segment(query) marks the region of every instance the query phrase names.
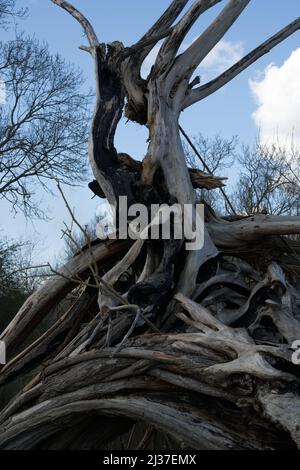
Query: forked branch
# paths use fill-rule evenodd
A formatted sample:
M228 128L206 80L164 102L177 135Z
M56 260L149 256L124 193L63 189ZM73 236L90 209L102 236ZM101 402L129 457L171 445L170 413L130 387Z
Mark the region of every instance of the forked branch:
M144 85L141 76L141 68L144 61L156 43L165 37L171 32L170 28L189 0L173 0L170 6L162 15L158 20L140 40L134 45L124 51L125 57L129 52L130 56L123 63L123 78L127 94L128 102L126 113L127 117L136 121L144 124L146 120L145 116L141 119L139 115L144 113L145 100L144 93Z
M181 80L190 78L197 67L218 43L234 23L248 5L251 0L231 0L214 21L192 44L177 60L172 68L169 78L172 84Z
M190 29L200 16L202 14L209 9L221 1L222 0L196 0L184 16L176 25L173 30L172 34L168 37L161 48L156 61L155 69L159 71L163 70L167 65L171 65L172 61L174 60L182 42Z
M298 18L276 34L260 45L219 76L204 85L189 91L184 103L184 109L212 94L224 86L263 56L272 50L276 46L300 29L300 18Z
M161 16L149 30L140 40L136 45L137 46L144 43L149 40L153 39L153 37L157 37L163 33L166 29L171 27L171 26L180 14L188 2L190 0L173 0L169 7ZM151 48L149 49L145 49L142 54L145 58L148 54L150 52Z

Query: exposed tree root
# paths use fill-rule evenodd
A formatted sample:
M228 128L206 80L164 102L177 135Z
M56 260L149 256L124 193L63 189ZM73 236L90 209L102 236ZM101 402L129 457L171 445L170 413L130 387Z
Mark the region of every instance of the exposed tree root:
M300 339L300 300L293 286L294 272L284 273L275 261L262 268L260 259L245 261L245 252L242 258L221 255L200 271L192 300L173 289L177 281L167 289L169 301L155 306L155 281L150 293L137 284L151 282L166 253L163 244L148 250L138 240L125 257L105 273L104 278L121 298L104 289L99 298L100 314L97 308L97 290L87 295L88 287L84 287L77 301L41 338L11 360L2 370L0 380L4 388L19 374L25 372L32 378L24 389L1 410L0 449L72 448L74 443L80 447L77 437L88 418L93 423L89 435L90 448L104 448L133 428L135 422L142 422L167 435L183 447L199 449L271 449L300 447L300 371L291 361L293 340ZM12 323L23 339L28 332L27 321L31 322L37 294L29 302L33 310L26 310ZM143 315L130 331L136 312L126 300L134 285L139 295L133 298ZM157 331L163 312L174 317L170 331ZM96 248L103 253L108 242L112 254L121 249L119 241L104 242ZM92 320L85 323L85 313L91 304L95 306ZM184 263L179 257L171 258L172 271ZM236 241L235 222L229 222L232 236ZM120 279L126 272L130 280L122 286ZM149 252L158 260L149 266ZM76 266L87 256L83 253L77 257ZM107 422L107 432L103 433L102 422ZM106 258L99 256L99 269ZM66 443L66 431L70 437ZM89 446L85 440L82 447Z

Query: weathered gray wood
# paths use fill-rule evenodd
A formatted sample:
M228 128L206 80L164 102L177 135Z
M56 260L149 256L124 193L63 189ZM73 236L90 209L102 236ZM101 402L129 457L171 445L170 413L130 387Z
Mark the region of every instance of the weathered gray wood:
M60 275L52 277L44 283L42 287L29 298L24 304L16 316L1 335L0 339L6 343L8 358L12 357L14 349L31 333L34 328L51 310L61 299L77 285L76 280L80 279L83 283L90 274L90 264L94 262L100 263L103 268L107 263L111 263L113 257L125 251L128 246L128 241L106 241L92 247L92 252L87 250L69 261L62 269Z
M55 357L58 351L62 346L60 338L66 336L69 341L73 338L69 334L74 326L77 327L74 332L75 334L82 319L86 314L90 305L92 304L94 300L87 296L81 296L76 301L60 319L42 335L3 367L0 376L0 385L11 380L18 374L27 373L33 369L37 368L51 357Z
M57 277L51 279L27 301L0 339L6 341L10 359L29 333L76 284L89 279L92 264L98 265L102 277L99 311L78 331L72 328L73 316L80 317L75 307L64 315L48 332L16 357L0 372L0 382L23 370L40 357L48 360L47 364L39 363L34 377L0 413L0 449L29 449L98 448L126 432L138 422L171 436L183 448L208 449L293 449L300 446L299 429L300 377L296 365L291 363L291 343L300 333L300 300L295 273L300 272L299 243L281 236L300 234L300 218L259 215L222 219L206 206L204 248L186 253L183 240L137 242L133 245L128 241L108 241L88 247L65 266ZM268 50L300 28L298 19L211 83L196 88L200 78L191 79L195 69L225 34L249 4L249 0L230 0L213 23L179 56L178 52L187 33L202 13L218 4L220 0L174 0L158 20L135 45L128 47L117 41L107 45L101 43L88 19L67 1L52 0L80 23L90 44L81 48L91 54L95 66L96 104L89 141L89 158L96 180L89 185L95 193L117 207L119 196L128 196L128 203L141 202L147 205L159 202L196 205L195 187L211 189L222 186L222 179L187 168L179 127L179 117L184 108L226 84ZM115 133L124 110L128 119L147 126L149 133L149 147L144 161L140 163L115 148ZM154 66L145 80L141 78L141 67L150 50L164 38ZM125 293L118 280L130 269L130 283ZM61 343L51 352L50 347L61 334Z
M300 230L300 217L296 216L284 216L266 215L258 214L244 219L232 222L228 222L220 219L211 220L207 225L208 230L216 245L221 248L226 248L235 247L236 249L248 243L262 240L263 237L277 235L286 235L299 234Z
M251 65L270 51L284 40L300 29L300 19L298 18L269 39L256 48L227 70L216 78L202 86L188 91L184 104L185 108L190 106L196 102L201 100L220 89L232 80Z

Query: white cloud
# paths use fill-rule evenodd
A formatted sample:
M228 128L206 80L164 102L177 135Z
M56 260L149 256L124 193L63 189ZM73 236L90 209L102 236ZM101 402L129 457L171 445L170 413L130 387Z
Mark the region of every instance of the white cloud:
M221 40L203 61L200 67L214 73L218 74L224 71L235 63L242 58L244 52L244 48L241 42L234 43L230 41Z
M284 62L282 66L278 66L271 64L265 69L263 77L255 80L250 80L249 84L252 92L258 104L257 110L253 113L252 117L255 123L260 129L261 137L262 141L267 142L278 141L288 144L293 134L295 144L300 144L300 88L299 84L300 68L300 47L297 50L293 51L289 58Z
M4 82L0 80L0 105L5 103L6 97L5 87L5 83Z
M244 49L241 42L233 42L225 40L221 40L202 62L196 73L201 75L203 82L210 79L224 71L240 59L244 53ZM154 63L160 48L160 46L156 45L146 59L143 66L142 72L142 76L145 77L149 74ZM183 44L179 52L181 53L185 51L197 37L195 37L192 42Z

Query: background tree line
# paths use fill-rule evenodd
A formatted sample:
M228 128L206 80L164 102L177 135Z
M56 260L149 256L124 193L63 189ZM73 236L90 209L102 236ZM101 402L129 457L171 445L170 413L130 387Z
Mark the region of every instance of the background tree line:
M230 178L233 184L226 188L226 193L236 213L242 215L249 215L257 213L264 213L278 215L299 215L300 205L300 172L299 168L300 154L297 145L292 142L288 145L283 145L279 142L269 144L258 141L252 146L239 144L238 138L225 139L217 135L211 139L200 134L192 140L195 147L213 174L227 176L230 168ZM200 197L208 202L216 212L232 215L232 211L220 191L212 191L202 190ZM188 143L184 142L187 161L190 166L206 171L202 163ZM236 179L232 173L233 168L236 174Z

